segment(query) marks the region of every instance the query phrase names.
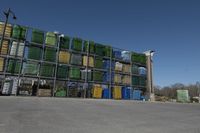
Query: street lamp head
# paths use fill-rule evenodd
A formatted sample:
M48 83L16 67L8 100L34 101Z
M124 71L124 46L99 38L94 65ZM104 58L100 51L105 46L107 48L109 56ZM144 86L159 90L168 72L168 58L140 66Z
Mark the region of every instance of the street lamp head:
M16 20L18 18L14 15L16 14L12 11L11 10L9 7L8 11L5 11L3 12L7 19L8 19L9 15L11 14L12 15L14 20Z
M149 51L145 51L144 54L147 56L154 56L152 55L156 52L153 50L147 50Z
M13 19L16 20L18 18L15 16L13 16Z
M151 50L150 53L155 53L155 50Z

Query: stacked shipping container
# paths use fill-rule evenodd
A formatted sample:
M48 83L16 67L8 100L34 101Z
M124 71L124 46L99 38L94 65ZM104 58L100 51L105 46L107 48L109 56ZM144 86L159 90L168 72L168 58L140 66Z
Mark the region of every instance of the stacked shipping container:
M86 41L79 38L72 38L51 32L46 32L39 30L17 25L12 26L8 24L7 29L6 38L3 42L1 49L0 67L1 75L7 77L7 74L17 74L18 78L29 77L38 79L36 87L38 96L55 96L69 96L70 91L62 88L56 89L56 81L60 80L66 83L64 88L70 88L70 84L74 82L83 83L79 86L84 90L84 96L88 95L95 98L131 99L131 96L126 95L132 95L134 89L140 90L144 90L147 88L146 83L146 56L143 54L139 54L114 48L93 42L94 41ZM52 90L48 85L42 85L41 80L52 80L54 85ZM83 92L80 88L75 91L71 92L81 93ZM2 33L2 27L3 23L0 23L0 33ZM31 34L31 38L29 41L26 34ZM9 57L2 56L9 53ZM5 66L5 58L8 64ZM18 58L10 58L12 56ZM83 94L76 94L81 96Z

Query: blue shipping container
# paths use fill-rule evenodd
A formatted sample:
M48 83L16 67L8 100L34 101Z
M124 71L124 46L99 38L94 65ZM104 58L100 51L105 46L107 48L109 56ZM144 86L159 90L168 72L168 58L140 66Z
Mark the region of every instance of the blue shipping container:
M147 72L146 68L142 67L139 67L139 75L146 76L147 74Z
M130 52L128 51L123 51L121 52L122 56L122 60L126 61L130 61L131 57L130 59Z
M104 60L103 63L103 68L105 69L109 69L110 67L110 60ZM111 65L112 67L113 69L115 65L115 64L113 61Z
M104 88L102 92L102 98L105 99L109 99L110 95L110 92L108 88Z
M103 75L103 82L109 82L110 80L110 72L105 72ZM114 72L112 72L111 80L115 79L114 78Z
M114 58L118 59L122 59L121 52L122 51L113 50L113 54Z
M122 99L131 99L131 95L132 89L129 87L122 87Z
M141 100L141 95L142 91L140 90L133 90L133 99L136 100Z

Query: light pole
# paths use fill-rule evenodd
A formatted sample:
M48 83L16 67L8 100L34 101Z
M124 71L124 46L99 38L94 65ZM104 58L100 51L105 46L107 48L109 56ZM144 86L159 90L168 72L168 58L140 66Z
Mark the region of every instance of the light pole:
M6 18L6 20L4 26L2 35L1 40L1 45L0 46L2 46L5 34L6 28L10 14L12 15L14 20L16 20L17 19L14 12L10 10L12 9L9 8L8 10L3 12Z
M155 51L151 50L144 52L147 57L147 78L148 84L147 82L148 88L148 94L149 92L148 96L151 101L154 101L155 99L154 93L153 80L153 71L152 73L153 69L152 64L153 60L152 62L152 56L154 55Z

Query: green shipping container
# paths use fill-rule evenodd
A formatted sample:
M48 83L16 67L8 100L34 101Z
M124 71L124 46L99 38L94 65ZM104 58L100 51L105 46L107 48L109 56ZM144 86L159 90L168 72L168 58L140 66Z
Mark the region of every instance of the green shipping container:
M189 94L188 90L177 90L177 101L179 102L183 102L183 103L191 101L189 99Z
M132 57L131 55L132 62L141 63L142 64L146 64L146 55L142 54L132 53Z
M56 49L50 48L46 48L45 51L44 56L44 60L47 61L55 62L56 58Z
M69 78L76 79L80 79L81 75L80 70L80 68L74 67L70 67L69 74Z
M12 73L19 73L20 72L21 62L19 60L15 60L11 59L8 61L8 65L7 72Z
M146 59L147 61L146 55L142 54L141 56L140 54L140 63L142 64L146 64Z
M63 65L59 65L57 68L57 78L67 78L68 74L68 67Z
M103 72L98 71L94 71L93 74L93 80L96 81L101 81L99 82L103 81Z
M102 69L103 67L103 59L99 57L96 57L94 65L95 69L96 68Z
M63 49L69 49L70 42L70 38L67 36L63 36L65 37L60 37L60 48Z
M54 66L53 65L44 63L44 64L41 65L40 70L40 76L49 77L53 77L54 75Z
M71 61L70 59L71 64L76 65L82 65L82 55L76 54L71 54Z
M95 53L100 56L104 56L105 54L105 46L100 44L95 44Z
M58 89L55 94L56 97L65 97L66 95L66 90L64 89Z
M46 45L50 45L55 46L57 42L57 37L55 33L51 32L47 32L46 35L46 40L45 41Z
M139 77L139 86L144 86L145 88L146 84L146 77Z
M132 85L137 86L139 85L139 77L137 76L132 76Z
M31 41L35 43L43 44L44 38L44 32L39 30L33 29L32 34Z
M105 56L110 57L112 49L110 46L105 46Z
M13 38L18 39L24 40L26 36L26 31L28 30L24 27L19 25L14 25L13 27L12 36Z
M93 54L95 50L95 43L93 41L89 41L88 43L88 41L84 41L83 50L84 52L88 52L88 49L89 49L89 53L92 53ZM89 48L88 48L88 47L89 47Z
M132 74L139 74L139 67L136 65L132 65Z
M41 59L41 55L42 49L38 47L34 47L30 46L32 47L28 47L28 52L27 56L29 59L40 60Z
M92 71L90 70L88 70L88 74L86 70L81 70L81 79L85 80L86 78L86 72L87 74L87 81L92 81Z
M71 49L77 51L82 51L82 39L78 38L73 38L72 43Z
M33 75L37 75L39 71L37 70L39 70L38 67L39 65L36 63L23 63L23 74Z

